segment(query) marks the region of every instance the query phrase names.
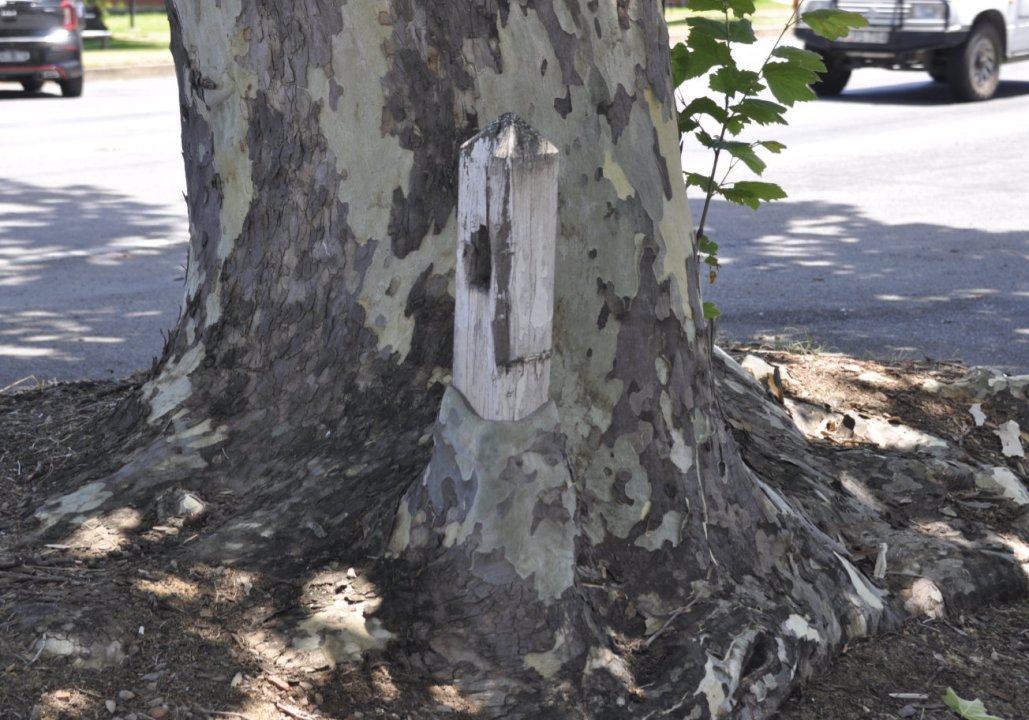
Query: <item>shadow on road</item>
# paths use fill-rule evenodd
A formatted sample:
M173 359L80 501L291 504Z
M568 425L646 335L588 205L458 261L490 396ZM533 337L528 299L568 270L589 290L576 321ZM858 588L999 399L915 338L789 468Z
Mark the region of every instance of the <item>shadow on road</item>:
M902 84L895 84L878 88L858 88L847 90L840 96L822 99L832 102L903 105L919 106L952 105L956 102L946 84L930 81L926 75L924 80L919 80ZM1009 98L1015 98L1029 95L1029 81L1006 81L1002 79L999 85L995 97L988 103L994 103Z
M724 202L715 202L710 213L709 236L718 243L724 267L716 283L704 292L723 310L720 329L736 340L803 342L858 355L927 357L1002 367L1012 372L1029 373L1029 232L991 232L923 223L885 224L869 218L853 205L824 202L783 202L766 206L756 213Z
M148 205L105 189L78 185L56 190L0 179L0 389L25 378L48 379L100 378L124 375L145 366L161 350L161 331L173 326L182 297L182 284L188 239L184 215L170 212L167 207Z

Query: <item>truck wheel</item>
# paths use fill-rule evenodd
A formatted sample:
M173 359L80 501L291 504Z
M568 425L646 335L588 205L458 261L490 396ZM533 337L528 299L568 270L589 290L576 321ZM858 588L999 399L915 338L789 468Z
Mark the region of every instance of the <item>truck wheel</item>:
M851 70L842 59L829 54L820 53L821 58L826 67L826 71L820 74L819 79L811 85L812 90L820 97L838 96L843 90L847 84L851 75Z
M997 30L989 23L980 23L973 28L966 42L952 50L948 59L947 80L956 99L963 102L986 100L993 96L999 83L999 70L1002 57L1001 42Z

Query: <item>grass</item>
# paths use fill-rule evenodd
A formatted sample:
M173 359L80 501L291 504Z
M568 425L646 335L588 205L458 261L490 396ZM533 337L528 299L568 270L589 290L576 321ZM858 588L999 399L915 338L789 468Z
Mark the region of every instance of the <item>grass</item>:
M99 68L167 64L172 60L169 49L170 31L167 16L160 12L136 13L134 26L130 26L129 14L104 14L104 22L112 34L107 48L101 48L100 40L88 40L85 44L84 62L87 68Z
M88 68L102 68L167 64L171 59L169 50L170 34L167 16L162 12L136 13L134 26L130 26L130 16L126 13L108 13L104 15L104 22L114 35L109 39L107 48L102 48L99 40L86 41L84 62ZM786 0L754 0L757 10L754 20L754 25L769 25L784 26L792 12L792 4ZM664 16L670 27L684 26L687 18L693 15L687 8L668 7ZM702 15L719 15L709 13Z
M756 11L753 21L755 25L784 25L792 14L793 8L791 0L754 0ZM711 12L695 13L684 7L667 7L665 13L666 22L669 26L684 25L687 19L694 16L715 17L722 17L721 12Z

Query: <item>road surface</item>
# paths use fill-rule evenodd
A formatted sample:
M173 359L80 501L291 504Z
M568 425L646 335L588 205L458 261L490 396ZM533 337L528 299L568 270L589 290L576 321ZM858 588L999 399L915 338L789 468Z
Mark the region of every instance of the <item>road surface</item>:
M798 106L790 113L791 127L765 130L757 137L784 141L789 150L772 158L764 178L782 184L791 199L755 211L715 202L708 223L708 234L721 244L723 271L706 293L724 312L718 328L723 338L834 349L860 356L958 359L1029 374L1029 77L1029 63L1004 67L997 100L971 105L952 104L945 90L920 74L859 70L841 99ZM0 388L33 386L35 380L118 377L148 366L162 349L162 333L173 327L180 307L188 236L174 78L89 81L83 99L65 100L56 96L25 98L13 85L0 85ZM686 161L707 162L693 146Z
M18 85L0 84L0 389L24 379L18 387L33 387L36 380L118 377L147 366L162 349L162 331L173 327L181 304L188 235L174 77L131 80L88 81L82 99L60 99L56 84L47 83L44 96L24 97Z
M970 364L999 366L1011 372L1029 373L1029 63L1003 66L997 98L985 103L953 104L945 87L930 81L926 73L856 70L846 91L837 99L799 105L789 112L790 128L762 128L752 139L779 139L789 147L782 155L771 156L763 179L781 184L790 198L755 211L723 202L713 204L706 233L719 244L723 269L714 285L705 288L705 299L714 301L723 313L717 327L722 338L834 350L863 357L961 359ZM707 160L703 150L688 146L685 161L702 167ZM700 201L691 201L695 220L700 220Z

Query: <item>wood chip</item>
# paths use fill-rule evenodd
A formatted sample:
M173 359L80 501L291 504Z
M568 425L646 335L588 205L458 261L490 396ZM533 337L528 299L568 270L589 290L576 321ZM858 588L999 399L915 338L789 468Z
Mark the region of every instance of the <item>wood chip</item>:
M268 683L285 692L292 690L290 684L286 681L278 676L269 674L265 677Z
M929 699L929 695L922 693L888 693L889 697L901 700L907 700L924 701Z
M284 703L276 702L275 707L284 713L298 720L317 720L316 716L307 713L299 708Z

